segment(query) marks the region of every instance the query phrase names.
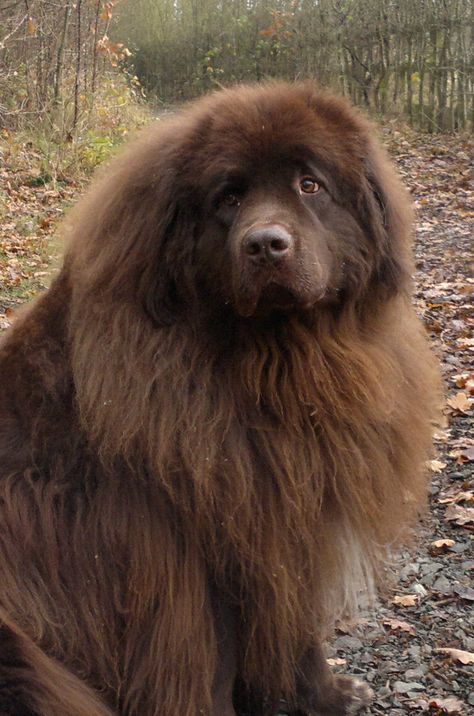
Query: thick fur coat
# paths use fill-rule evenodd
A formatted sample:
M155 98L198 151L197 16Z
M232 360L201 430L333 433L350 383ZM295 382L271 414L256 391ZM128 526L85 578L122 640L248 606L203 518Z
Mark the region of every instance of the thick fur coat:
M304 85L273 85L226 90L201 100L177 117L156 124L106 169L70 218L70 236L63 268L49 290L24 312L0 343L0 684L0 714L51 716L188 716L235 713L219 690L229 678L237 712L270 713L281 696L304 714L316 714L316 684L301 685L302 665L339 614L356 609L359 596L371 590L395 545L405 538L426 496L425 466L438 393L437 375L424 333L410 303L412 217L406 195L374 136L373 128L343 101ZM349 713L344 704L326 713Z

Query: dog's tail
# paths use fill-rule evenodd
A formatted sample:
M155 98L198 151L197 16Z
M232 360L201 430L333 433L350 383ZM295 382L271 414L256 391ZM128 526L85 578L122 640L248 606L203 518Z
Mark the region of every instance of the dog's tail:
M63 666L48 656L15 624L0 609L0 714L38 716L115 716L111 710L106 706L92 690Z

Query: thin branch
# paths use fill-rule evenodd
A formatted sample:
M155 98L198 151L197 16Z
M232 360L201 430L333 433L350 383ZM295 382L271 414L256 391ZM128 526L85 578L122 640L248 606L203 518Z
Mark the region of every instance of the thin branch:
M8 40L11 37L20 29L22 25L29 16L28 14L25 14L16 27L7 35L0 41L0 49L5 49L5 44Z

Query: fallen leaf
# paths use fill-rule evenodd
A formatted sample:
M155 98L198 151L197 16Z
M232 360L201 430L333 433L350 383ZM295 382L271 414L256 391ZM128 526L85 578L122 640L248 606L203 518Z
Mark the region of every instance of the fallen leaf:
M402 595L396 596L392 599L392 603L396 605L405 607L414 606L418 603L419 599L419 595L413 595Z
M446 497L438 499L439 504L447 504L463 502L470 502L474 501L474 492L469 490L462 490Z
M469 412L473 401L470 400L465 392L459 392L447 399L447 403L449 407L460 412L465 413Z
M438 555L446 552L455 544L455 540L449 539L439 539L434 541L430 545L430 553L434 555Z
M472 395L474 392L474 374L464 373L455 375L452 379L458 388L464 389Z
M435 459L429 461L429 466L431 470L432 471L436 473L440 472L446 467L446 463Z
M468 373L460 373L462 374L457 374L453 376L452 376L451 380L455 383L458 388L465 388L469 375Z
M328 665L333 666L345 665L347 663L345 658L327 658L326 660L328 664Z
M433 708L442 709L442 711L448 714L456 714L461 713L464 706L463 702L453 697L448 697L450 698L442 699L436 698L431 700L429 703L429 709Z
M459 505L451 504L447 508L445 514L445 519L456 524L460 526L470 525L474 525L474 508L468 507L463 507Z
M456 661L462 664L466 665L470 664L474 664L474 653L457 649L451 648L436 648L433 652L445 654L450 657L451 661Z
M461 449L459 459L464 461L474 461L474 446L469 446L471 447L463 448Z
M400 631L409 633L413 635L416 633L415 627L413 625L403 621L395 619L388 619L383 622L385 626L387 626L393 631Z
M469 446L464 446L459 449L453 450L448 453L450 457L454 458L457 464L461 465L474 460L474 444Z

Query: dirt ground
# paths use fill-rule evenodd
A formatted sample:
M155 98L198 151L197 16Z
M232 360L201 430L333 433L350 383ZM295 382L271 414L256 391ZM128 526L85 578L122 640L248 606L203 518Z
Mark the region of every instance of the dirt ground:
M414 198L417 209L416 250L417 266L415 302L441 360L447 395L445 422L436 433L437 454L431 463L432 477L430 509L422 527L422 536L416 550L402 555L398 581L386 597L356 624L341 624L327 654L336 669L369 680L377 696L369 714L474 714L474 592L473 583L474 487L473 472L474 448L473 419L474 367L473 230L474 224L473 145L466 138L438 136L428 137L386 126L383 136ZM6 141L0 147L0 219L0 329L8 326L17 307L47 283L57 250L53 235L64 206L74 201L80 189L72 182L45 185L40 174L30 172L27 146L21 164L17 150L14 163Z

